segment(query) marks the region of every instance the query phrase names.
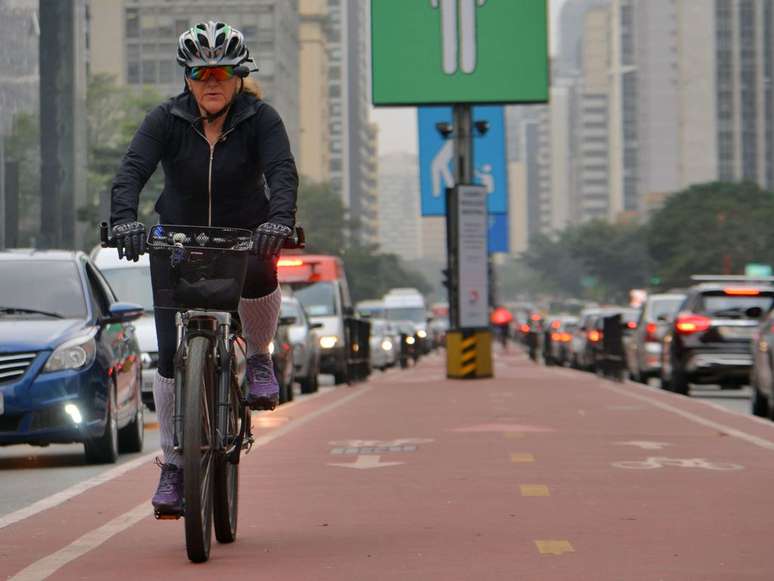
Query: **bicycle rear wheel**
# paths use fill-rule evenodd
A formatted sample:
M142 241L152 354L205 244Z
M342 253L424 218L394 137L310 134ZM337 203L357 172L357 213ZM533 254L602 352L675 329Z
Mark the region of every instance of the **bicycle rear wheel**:
M212 489L214 436L213 391L213 365L209 341L206 337L198 336L189 341L184 388L184 439L183 443L184 471L184 510L187 553L190 560L197 563L207 561L211 543L213 500Z
M232 373L227 372L226 377L229 382L228 401L222 403L227 405L228 424L225 436L228 443L225 450L217 455L214 466L214 524L216 539L221 543L232 543L236 538L238 514L239 463L238 450L235 460L232 454L234 446L242 444L238 440L242 422L249 421L249 414L243 410L240 399L239 388Z

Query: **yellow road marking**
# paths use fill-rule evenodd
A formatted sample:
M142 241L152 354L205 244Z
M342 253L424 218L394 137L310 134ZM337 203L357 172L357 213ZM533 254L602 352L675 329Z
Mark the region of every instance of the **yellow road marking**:
M522 496L529 497L546 497L550 496L550 492L548 486L544 485L521 485L520 488Z
M536 540L535 543L540 553L544 555L561 555L565 553L576 552L570 542L565 540Z
M511 453L511 463L525 463L534 462L535 458L533 454L529 453Z

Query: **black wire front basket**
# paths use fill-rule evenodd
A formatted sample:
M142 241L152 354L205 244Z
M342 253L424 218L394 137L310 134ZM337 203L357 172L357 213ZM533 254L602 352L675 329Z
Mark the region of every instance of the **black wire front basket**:
M243 229L197 226L162 225L153 226L148 237L148 244L155 308L182 310L208 310L232 312L238 309L246 274L248 258L251 247L251 231Z

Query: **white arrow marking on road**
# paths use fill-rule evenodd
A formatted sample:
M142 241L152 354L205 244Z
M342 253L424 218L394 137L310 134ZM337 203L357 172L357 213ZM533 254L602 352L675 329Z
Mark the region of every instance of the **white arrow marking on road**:
M617 445L626 445L635 446L643 449L650 450L659 450L671 445L672 444L660 442L640 441L631 441L629 442L618 442Z
M403 464L403 462L380 462L380 455L359 455L355 463L329 463L329 465L358 469L365 469L378 468Z

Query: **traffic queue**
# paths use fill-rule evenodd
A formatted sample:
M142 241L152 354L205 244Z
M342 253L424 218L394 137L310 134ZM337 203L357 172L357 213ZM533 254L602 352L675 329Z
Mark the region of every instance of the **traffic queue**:
M143 254L136 263L119 259L116 250L97 246L91 253L64 251L9 251L0 253L0 269L6 290L0 315L0 446L15 444L48 445L54 443L82 443L87 461L97 463L114 463L120 453L140 451L143 447L145 407L154 412L153 379L159 364L149 257ZM306 395L319 390L321 374L330 376L334 385L365 381L373 369L407 368L441 344L445 321L443 314L434 317L421 294L413 288L394 289L377 299L353 305L342 260L335 256L288 254L278 259L278 277L282 290L280 318L269 348L278 383L280 405L293 400L297 390Z
M578 301L559 301L543 308L528 302L508 304L514 318L510 328L515 339L522 344L532 360L541 361L547 366L563 366L604 376L619 381L629 380L645 384L654 384L665 390L688 396L692 386L716 386L722 390L738 390L746 386L752 387L751 413L774 420L774 309L774 279L727 275L695 275L688 287L652 293L631 293L639 299L628 305L603 305Z

